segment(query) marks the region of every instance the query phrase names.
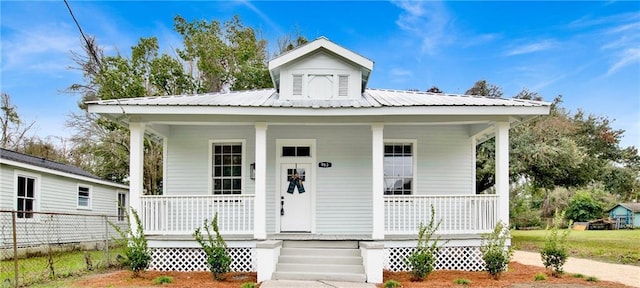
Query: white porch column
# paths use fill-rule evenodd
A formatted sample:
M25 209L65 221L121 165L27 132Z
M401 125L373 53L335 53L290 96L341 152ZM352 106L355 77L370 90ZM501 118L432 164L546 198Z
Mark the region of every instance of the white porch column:
M267 123L263 122L257 122L255 125L255 200L254 223L254 238L259 239L266 239L266 160L267 141L266 139Z
M137 122L129 122L130 138L130 154L129 189L130 207L140 213L141 213L141 196L143 195L144 183L143 175L144 159L144 144L145 124ZM136 223L132 220L131 224L132 231L136 231Z
M372 213L373 217L372 221L372 238L377 240L384 239L384 157L384 142L383 131L384 125L380 123L376 123L371 125L372 131L372 169L373 173L372 178Z
M495 182L496 194L499 195L499 218L508 228L509 224L509 170L509 132L510 124L507 122L499 122L495 124Z

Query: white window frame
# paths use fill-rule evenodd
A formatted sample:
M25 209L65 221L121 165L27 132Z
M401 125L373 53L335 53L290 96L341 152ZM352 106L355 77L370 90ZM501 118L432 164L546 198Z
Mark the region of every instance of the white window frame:
M409 144L412 146L412 172L411 191L411 195L417 195L416 190L417 184L416 186L417 180L417 168L418 150L417 152L418 143L417 139L384 139L383 144L383 161L384 163L384 149L387 145L400 144L404 145ZM390 195L384 194L386 196L403 196L399 195L392 194ZM386 191L386 185L383 189L383 193ZM383 172L385 167L383 163Z
M82 184L78 183L76 189L76 195L77 209L87 210L91 210L92 209L93 187L90 185ZM85 206L80 205L80 198L81 198L80 194L80 190L81 186L83 188L87 188L88 190L87 205Z
M208 195L232 196L235 195L244 195L247 193L246 186L246 178L250 173L249 171L245 171L247 166L246 165L246 160L247 156L246 149L246 139L218 139L214 140L209 140L208 165L208 172L207 176L208 180ZM213 187L214 178L213 159L213 144L233 144L241 144L241 157L242 155L241 164L241 194L214 194Z
M117 221L122 222L126 221L126 215L128 212L128 207L127 203L128 197L128 193L120 191L117 191L116 208ZM124 202L122 206L120 204L120 196L124 194ZM123 212L122 216L121 217L120 212Z
M40 194L41 186L41 175L25 171L18 170L14 170L14 178L13 209L17 211L18 203L18 177L34 178L34 185L33 208L32 212L36 212L40 211L40 204L41 192ZM26 222L31 221L38 221L38 214L34 214L32 218L17 218L18 221Z

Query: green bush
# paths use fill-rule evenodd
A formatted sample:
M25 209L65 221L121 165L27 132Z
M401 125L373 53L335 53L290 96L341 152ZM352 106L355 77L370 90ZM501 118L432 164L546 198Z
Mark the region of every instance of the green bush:
M552 269L552 276L559 277L563 272L563 266L568 257L567 241L567 237L571 229L566 229L559 236L559 226L563 221L565 214L564 212L560 213L556 212L551 229L547 228L547 234L545 237L545 243L540 253L541 253L542 262L547 269Z
M454 284L463 285L469 285L471 284L471 280L467 279L456 279L452 282L454 282Z
M241 284L240 288L257 288L256 283L250 282L245 282Z
M219 281L224 279L224 275L228 272L231 262L231 258L228 254L226 244L219 232L218 223L218 216L217 212L211 222L211 229L210 228L206 218L204 221L204 229L208 235L206 241L199 227L196 229L193 235L204 251L207 257L207 264L214 278ZM215 236L215 240L209 230L213 229Z
M173 278L169 276L164 275L156 277L153 281L154 284L166 284L173 283Z
M434 266L437 259L437 256L441 248L438 244L440 236L432 240L433 235L439 227L442 221L435 222L435 209L431 205L431 217L428 226L424 226L424 224L420 222L418 234L418 242L416 248L406 260L411 268L410 272L414 280L422 280L429 274L434 271ZM432 244L428 244L431 240Z
M575 278L582 278L586 277L582 274L578 273L571 275Z
M136 232L132 231L131 226L131 221L129 213L126 213L127 225L128 229L124 230L118 226L110 222L109 223L117 232L121 237L121 239L116 240L125 250L125 257L118 257L123 265L129 268L133 273L134 277L138 277L140 272L145 270L148 268L151 261L151 254L148 248L147 241L145 237L141 221L135 209L131 209L131 213L132 213L136 222Z
M391 280L386 281L383 286L385 288L397 288L402 287L400 282L391 279Z
M598 278L593 276L590 276L586 278L586 281L593 282L598 282L599 280Z
M534 281L542 281L547 280L547 276L543 273L538 273L534 275Z
M506 270L514 252L511 247L507 247L506 240L510 238L510 234L508 228L500 221L495 225L493 232L483 235L480 249L485 263L485 269L495 280L499 279L502 272Z
M571 220L575 222L584 222L600 218L602 215L604 210L600 202L593 198L591 194L587 191L578 191L571 199L568 207L566 213L566 217Z

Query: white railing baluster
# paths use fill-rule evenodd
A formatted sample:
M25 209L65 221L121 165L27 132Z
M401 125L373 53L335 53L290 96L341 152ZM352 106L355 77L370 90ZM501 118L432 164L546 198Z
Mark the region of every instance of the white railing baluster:
M437 233L442 234L469 234L490 232L497 222L498 208L498 195L417 195L397 196L385 195L385 234L417 234L419 222L427 224L431 216L431 207L433 206L436 212L434 220L438 221L442 218L442 223Z

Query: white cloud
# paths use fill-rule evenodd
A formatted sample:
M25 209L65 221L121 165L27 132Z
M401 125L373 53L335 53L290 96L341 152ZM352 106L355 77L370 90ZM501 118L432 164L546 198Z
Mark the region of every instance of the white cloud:
M390 71L391 76L394 77L407 77L412 76L412 71L406 69L400 68L392 68Z
M554 40L546 39L547 40L542 40L524 44L514 47L510 49L504 54L507 56L512 56L532 53L542 51L548 50L552 49L557 46L556 42Z
M403 10L396 22L401 29L409 33L412 37L416 37L420 43L420 52L432 55L436 53L439 48L448 44L452 41L452 30L450 26L451 18L442 3L438 2L422 1L395 1L391 2Z
M255 13L272 29L278 34L276 35L284 35L280 26L276 24L273 20L260 10L254 5L248 1L246 0L240 0L240 4L241 2L243 4Z
M629 65L636 63L640 63L640 48L627 48L619 53L617 60L608 70L606 74L607 76L611 75L615 73L619 70Z

